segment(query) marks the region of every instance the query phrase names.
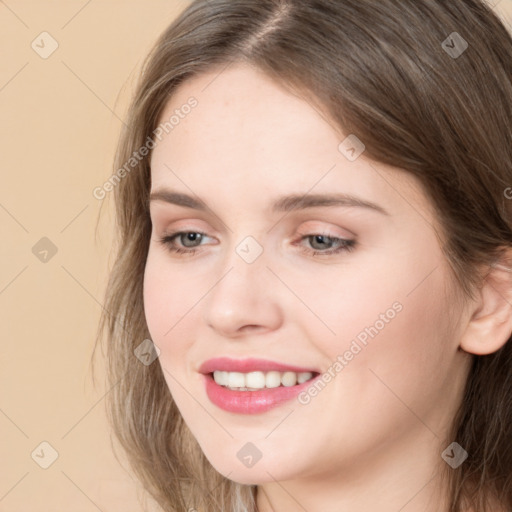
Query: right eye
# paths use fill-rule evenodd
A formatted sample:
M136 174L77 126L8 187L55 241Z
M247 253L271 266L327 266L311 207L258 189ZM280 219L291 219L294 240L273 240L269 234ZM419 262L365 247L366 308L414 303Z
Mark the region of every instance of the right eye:
M205 233L192 231L179 231L166 235L158 240L162 244L171 252L181 254L193 254L197 252L195 248L199 246L194 245L198 240L200 242L206 235ZM184 248L176 246L176 239L181 243ZM191 243L192 245L186 245Z

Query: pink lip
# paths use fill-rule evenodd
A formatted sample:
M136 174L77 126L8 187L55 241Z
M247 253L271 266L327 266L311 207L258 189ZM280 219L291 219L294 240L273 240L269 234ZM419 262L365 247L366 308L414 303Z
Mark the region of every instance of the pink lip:
M256 414L265 412L294 398L312 384L321 374L315 370L282 364L267 360L257 359L234 360L229 358L215 358L205 362L199 367L205 382L206 393L211 402L225 411L246 414ZM234 391L219 385L214 381L212 372L216 370L225 371L238 371L244 373L252 371L278 371L282 372L291 371L298 373L305 372L319 373L317 376L304 383L289 387L281 386L274 388L266 388L256 391Z
M253 371L261 371L265 372L272 371L278 371L283 372L288 371L292 371L297 373L306 372L318 373L318 370L283 364L268 360L251 358L238 360L225 357L218 358L214 358L206 361L199 367L199 372L206 374L211 373L216 370L246 373Z

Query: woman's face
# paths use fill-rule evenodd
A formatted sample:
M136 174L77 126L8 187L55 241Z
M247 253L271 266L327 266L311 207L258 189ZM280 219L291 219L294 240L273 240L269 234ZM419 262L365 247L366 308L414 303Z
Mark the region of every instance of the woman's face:
M196 77L182 84L165 109L160 122L170 121L152 153L151 217L153 228L144 280L144 307L150 334L160 353L158 360L171 393L185 421L212 465L230 479L247 484L306 478L337 478L345 472L352 477L393 460L409 460L412 467L438 460L466 378L468 355L457 351L461 328L457 322L462 315L449 284L452 277L433 228L435 212L414 178L402 171L368 160L359 142L348 133L341 135L308 102L282 89L261 73L243 64ZM228 389L225 384L250 387L269 386L257 391ZM332 195L352 197L352 202L321 201ZM209 374L217 368L220 380L218 385ZM170 193L190 196L190 201L180 201ZM314 379L294 386L295 378L310 378ZM183 231L165 244L158 240ZM212 358L230 358L206 364Z

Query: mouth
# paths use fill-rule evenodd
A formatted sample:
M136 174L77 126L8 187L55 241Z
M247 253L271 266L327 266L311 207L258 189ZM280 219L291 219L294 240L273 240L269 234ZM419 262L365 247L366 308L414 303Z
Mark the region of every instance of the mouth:
M203 362L198 369L204 380L206 394L211 403L228 412L247 414L263 413L286 402L290 402L320 377L320 373L317 369L291 365L269 360L253 358L243 359L235 359L227 357L218 357Z
M212 404L225 411L232 413L251 415L264 413L274 408L290 402L295 399L319 378L321 374L317 372L287 372L270 371L266 372L256 371L246 373L222 371L217 370L202 375L204 382L207 397Z
M233 391L248 391L253 392L265 389L272 389L280 387L291 387L303 384L317 377L319 373L314 371L302 372L286 371L282 372L273 370L271 371L253 371L248 373L216 370L207 374L218 385Z

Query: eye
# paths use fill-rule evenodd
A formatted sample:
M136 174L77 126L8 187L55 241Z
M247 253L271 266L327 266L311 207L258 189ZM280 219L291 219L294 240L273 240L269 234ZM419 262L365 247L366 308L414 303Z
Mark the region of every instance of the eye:
M313 256L325 256L340 253L344 251L348 252L354 250L356 244L355 240L333 237L323 234L309 234L301 237L298 242L309 241L312 249L304 246L300 243L295 243L292 245L298 245L301 251ZM188 254L192 255L197 252L197 248L200 247L200 243L207 235L201 232L188 231L180 231L165 236L159 239L159 243L163 244L170 252L178 254ZM176 240L180 243L181 247L176 245Z
M337 238L322 234L311 234L303 236L299 241L301 242L305 240L309 241L313 250L310 249L301 245L299 246L302 251L315 256L323 256L341 253L341 252L346 251L348 252L354 250L356 244L356 240Z
M192 254L196 252L195 248L198 247L197 242L201 242L203 238L208 235L201 232L192 232L183 231L172 233L161 238L159 241L161 243L171 252L183 254L185 253ZM183 244L185 248L177 247L175 241L177 239Z

